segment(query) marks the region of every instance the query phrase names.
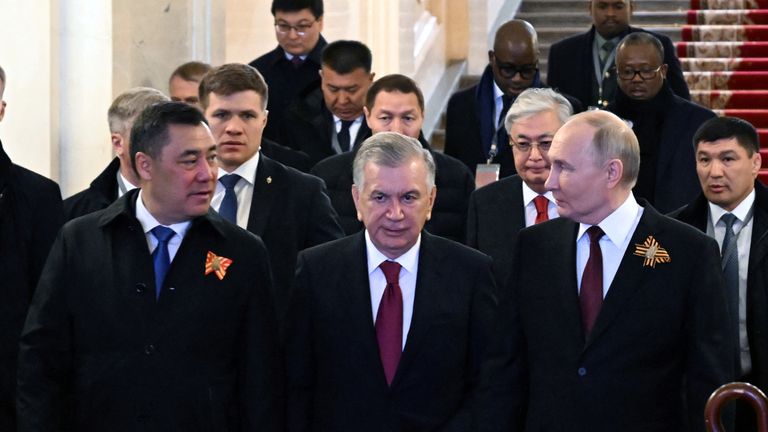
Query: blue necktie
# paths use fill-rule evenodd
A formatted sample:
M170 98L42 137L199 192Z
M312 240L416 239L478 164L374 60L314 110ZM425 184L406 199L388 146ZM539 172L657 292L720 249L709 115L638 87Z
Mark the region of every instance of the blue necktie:
M219 214L225 219L236 225L237 223L237 206L238 208L237 197L234 188L237 183L241 178L238 174L229 174L221 177L219 180L225 188L225 192L224 197L219 208Z
M725 224L725 235L723 241L721 250L722 262L722 269L726 283L726 287L729 309L731 313L731 330L735 341L736 349L736 370L740 372L740 342L739 319L739 269L737 239L733 229L734 223L738 220L736 216L730 213L726 213L720 218Z
M151 231L153 235L158 241L157 247L155 249L152 254L155 274L155 278L156 298L159 298L165 277L170 266L170 257L168 249L168 241L176 234L173 230L163 226L159 225L154 228Z

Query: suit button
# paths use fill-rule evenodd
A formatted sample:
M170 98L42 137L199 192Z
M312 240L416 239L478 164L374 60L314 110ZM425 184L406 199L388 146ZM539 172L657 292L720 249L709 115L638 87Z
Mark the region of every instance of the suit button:
M144 351L146 355L152 355L156 351L156 347L152 344L149 344L145 346Z
M168 291L172 292L175 291L176 288L174 287L168 287Z
M147 287L147 286L145 283L141 282L139 283L137 283L135 287L136 288L136 292L140 294L144 293Z
M587 371L586 368L582 367L580 367L577 372L579 376L583 377L587 375Z

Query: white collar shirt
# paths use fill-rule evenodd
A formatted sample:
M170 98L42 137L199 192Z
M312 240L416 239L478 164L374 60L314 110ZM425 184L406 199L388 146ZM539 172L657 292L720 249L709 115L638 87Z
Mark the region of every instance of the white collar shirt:
M176 234L168 241L168 250L171 263L172 262L180 246L182 241L190 226L191 220L170 225L163 225L152 215L143 203L142 194L143 191L139 191L136 201L136 217L143 229L150 253L153 253L159 242L151 232L151 230L160 225L162 225L173 230Z
M227 172L220 167L218 169L217 179L228 174L238 174L241 178L234 187L238 205L236 217L237 225L242 228L247 229L253 195L255 178L260 156L260 152L256 152L255 155L241 165L230 173ZM225 188L221 182L217 180L216 187L211 203L211 206L218 211L224 198Z
M523 202L525 207L525 226L528 227L534 225L536 220L537 212L534 202L535 197L541 195L534 191L523 181L522 184ZM559 217L555 200L551 191L547 191L546 193L542 194L548 201L547 213L550 220Z

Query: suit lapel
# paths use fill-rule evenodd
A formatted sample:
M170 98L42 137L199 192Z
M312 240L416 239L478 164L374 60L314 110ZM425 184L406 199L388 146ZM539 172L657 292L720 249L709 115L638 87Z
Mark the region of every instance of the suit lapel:
M642 258L634 255L636 244L642 244L650 234L657 238L660 234L656 222L660 216L652 207L646 205L642 216L631 238L612 283L604 300L593 329L586 342L585 349L604 332L619 314L628 302L643 285L649 269L642 264Z
M768 250L768 189L760 183L756 181L755 186L755 199L753 215L753 228L750 246L749 264L750 274L757 274L751 269L756 269L764 259Z
M366 122L365 117L363 119L353 144L353 148L358 148L362 143L364 141L372 135L372 133Z
M551 287L560 291L552 293L552 298L559 299L560 316L562 316L563 330L570 332L571 337L583 340L583 335L576 269L576 237L579 225L569 220L563 219L545 223L553 223L562 224L562 229L552 237L554 243L551 247L547 246L544 250L553 251L562 251L562 253L551 253L549 259L553 261L541 268L550 269L564 269L564 271L554 272Z
M273 201L276 197L275 190L282 178L275 178L274 162L261 153L259 160L254 181L252 198L247 227L247 230L262 237L269 218L273 205Z

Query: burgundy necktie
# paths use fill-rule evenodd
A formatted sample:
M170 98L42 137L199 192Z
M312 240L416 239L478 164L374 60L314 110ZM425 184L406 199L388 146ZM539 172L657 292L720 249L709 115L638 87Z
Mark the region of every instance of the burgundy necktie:
M548 213L548 206L549 200L542 195L537 195L534 199L534 205L536 209L537 213L535 221L535 225L545 221L549 220Z
M580 302L582 317L582 321L585 337L589 335L595 322L601 307L603 299L603 269L602 254L599 243L600 238L605 234L599 226L592 226L586 231L590 239L590 254L582 276L580 294Z
M390 261L384 261L379 265L385 276L387 283L379 306L375 325L381 360L387 383L390 386L397 370L402 351L403 304L399 281L400 264Z
M304 62L304 60L299 56L293 56L290 60L295 69L301 66Z

